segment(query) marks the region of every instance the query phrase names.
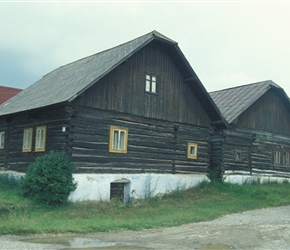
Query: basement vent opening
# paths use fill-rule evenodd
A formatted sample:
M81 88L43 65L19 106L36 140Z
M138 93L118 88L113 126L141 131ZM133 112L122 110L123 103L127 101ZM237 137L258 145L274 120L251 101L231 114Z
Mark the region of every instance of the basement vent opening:
M110 199L113 200L111 199L119 200L123 202L127 202L129 201L130 189L130 184L131 184L130 180L123 178L124 179L117 180L113 182L110 183Z

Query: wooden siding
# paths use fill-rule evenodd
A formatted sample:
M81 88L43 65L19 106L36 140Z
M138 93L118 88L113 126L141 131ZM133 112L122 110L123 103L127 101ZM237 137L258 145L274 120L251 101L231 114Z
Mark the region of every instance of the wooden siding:
M0 170L4 170L6 165L6 157L8 149L7 143L9 135L7 134L9 133L7 121L6 123L5 119L1 119L0 122L0 132L5 132L5 136L4 147L3 149L0 149Z
M5 168L6 170L10 170L22 172L26 172L28 165L36 159L36 157L43 155L44 153L52 150L65 152L71 154L68 147L69 128L71 113L71 108L65 107L53 107L50 109L45 109L32 112L24 112L10 119L8 116L9 123L5 123L7 124L5 147L5 153L0 153L0 160L1 168ZM46 152L35 152L35 145L36 127L40 126L46 126ZM23 138L23 133L25 128L33 128L32 148L32 152L22 152ZM62 133L62 127L66 127L67 131ZM5 124L4 120L1 124Z
M265 131L277 134L286 135L290 135L290 112L282 100L280 96L276 90L271 89L266 93L249 108L238 117L237 128L245 128L257 130Z
M224 170L224 158L225 148L223 130L217 130L211 132L210 141L211 146L210 157L210 172L211 170L213 175L212 177L222 178L222 177Z
M277 151L281 152L281 157L283 152L287 152L290 153L290 138L285 136L281 136L270 134L264 133L256 133L253 141L251 153L251 163L252 173L261 174L271 175L279 177L290 177L290 166L284 165L282 163L282 158L281 160L281 164L274 164L273 159L273 152Z
M250 157L251 150L252 136L251 132L247 131L231 130L227 130L225 131L224 132L224 142L225 146L223 159L224 165L224 171L234 171L242 173L251 173L251 169L250 162L251 162ZM241 153L241 159L237 160L236 155L237 151Z
M165 48L159 46L155 43L146 46L114 70L85 92L76 100L75 104L106 110L113 110L160 120L165 120L174 122L191 124L199 126L210 127L210 120L206 112L197 99L188 82L184 82L183 76L177 68ZM146 74L152 74L157 76L157 93L151 93L145 92L145 78Z
M215 135L216 139L213 141L218 141L222 146L223 150L223 154L220 159L223 171L224 171L228 174L232 174L251 175L260 174L278 177L290 177L290 166L282 163L282 153L290 153L290 138L286 136L275 135L275 134L265 132L242 129L233 129L231 130L224 130ZM281 154L281 164L274 164L273 159L273 153L278 150ZM241 152L242 160L235 161L235 151Z
M101 173L191 173L207 173L209 164L209 129L190 125L130 115L118 112L114 112L104 111L92 108L76 106L77 116L73 119L71 128L72 142L72 161L76 163L77 167L76 172ZM109 131L111 125L128 128L128 150L127 154L123 154L109 153ZM194 142L198 143L198 160L187 159L187 142Z

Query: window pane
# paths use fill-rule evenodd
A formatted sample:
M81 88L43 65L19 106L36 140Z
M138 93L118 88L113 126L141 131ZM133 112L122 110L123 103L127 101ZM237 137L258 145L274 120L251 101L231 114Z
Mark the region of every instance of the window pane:
M149 92L150 92L150 81L146 80L146 91Z
M277 150L274 154L274 163L276 164L280 164L280 160L281 156L280 158L280 152L277 152Z
M195 156L196 154L196 150L195 146L191 146L190 149L190 155Z
M31 147L31 139L30 141L31 137L31 130L24 130L23 145L23 149L30 149Z
M37 136L36 134L37 138L36 143L36 148L44 148L44 129L37 129Z
M146 75L146 80L149 80L149 82L151 78L150 75Z
M152 82L152 85L151 92L156 93L156 82Z
M114 130L113 137L113 146L112 144L113 149L118 149L119 134L117 130Z
M124 150L125 148L125 131L120 131L120 143L119 147L120 145L119 149Z
M285 165L286 165L286 153L283 153L283 157L282 164Z
M152 81L155 82L156 82L156 77L154 76L152 76Z
M0 141L1 139L0 144L0 148L4 148L4 144L5 134L6 133L2 132L0 134Z

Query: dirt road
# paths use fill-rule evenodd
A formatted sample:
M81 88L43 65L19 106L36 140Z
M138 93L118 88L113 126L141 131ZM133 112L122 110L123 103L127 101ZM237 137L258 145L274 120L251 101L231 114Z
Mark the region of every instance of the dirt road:
M116 249L120 250L127 249L145 250L150 249L178 250L201 249L234 249L257 250L264 249L268 250L275 249L283 250L290 249L290 206L283 207L257 210L225 216L210 222L195 223L184 225L178 227L144 230L136 232L132 231L126 231L117 233L105 234L95 234L78 236L74 235L68 236L59 235L55 236L33 236L29 237L9 236L0 236L0 249L19 249L23 250L42 249L88 249L109 250ZM46 242L51 244L42 244Z

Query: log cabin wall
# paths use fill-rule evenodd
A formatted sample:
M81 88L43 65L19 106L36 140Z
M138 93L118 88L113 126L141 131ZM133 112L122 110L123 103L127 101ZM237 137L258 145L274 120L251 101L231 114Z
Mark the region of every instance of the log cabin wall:
M225 146L225 142L224 133L222 129L218 130L212 130L210 138L210 146L211 144L210 151L210 164L211 178L222 178L224 171L224 160Z
M238 117L237 126L239 128L245 128L264 131L276 134L286 135L290 136L290 113L289 109L282 100L283 100L275 89L271 89L266 93L259 99L250 107Z
M232 130L223 130L224 142L224 150L223 161L224 171L228 173L232 172L236 174L251 174L251 159L252 137L252 132L247 130L232 129Z
M98 82L75 101L77 105L92 107L105 110L113 110L144 117L189 124L205 127L210 127L210 120L205 110L198 101L189 84L184 82L184 77L173 61L165 46L160 46L157 41L148 45L137 52L130 58ZM147 74L157 76L157 88L156 93L145 92L145 83Z
M290 177L290 142L289 137L281 135L277 135L270 133L264 133L257 131L252 135L253 141L251 151L251 163L252 173L257 173L271 175L279 177ZM278 156L275 161L275 157L276 153Z
M0 122L0 133L4 133L4 143L3 147L0 148L0 170L5 170L6 162L6 157L8 149L7 142L8 141L7 139L9 136L8 124L5 119L1 119Z
M289 137L256 130L242 129L223 130L224 145L223 168L224 172L228 175L251 175L260 174L278 177L290 177L290 142ZM276 153L278 156L278 160L274 160Z
M77 113L71 124L73 138L72 145L72 160L76 163L77 167L76 172L83 173L174 173L178 174L183 173L200 173L205 174L208 172L210 147L209 144L209 137L210 129L208 128L161 120L132 115L114 111L107 111L81 106L75 106ZM110 125L128 128L128 150L126 154L109 153L109 139ZM187 158L187 146L188 142L193 142L198 144L198 155L196 160Z
M1 166L7 170L11 170L21 172L26 172L28 165L36 159L36 157L41 156L45 153L52 150L59 151L69 154L71 153L68 146L69 140L69 132L71 115L71 108L68 106L53 106L48 109L40 109L32 111L20 113L13 117L7 117L8 123L6 133L5 155L0 153ZM35 150L36 128L42 126L46 126L46 144L44 152L36 152ZM33 128L32 141L32 148L31 152L22 152L24 130L24 129ZM67 131L63 132L63 127L65 127Z

